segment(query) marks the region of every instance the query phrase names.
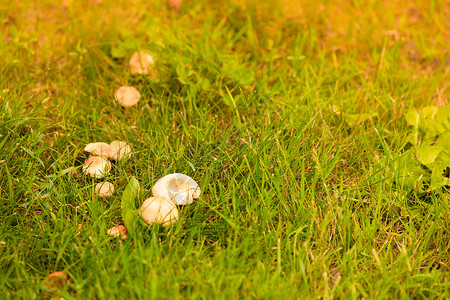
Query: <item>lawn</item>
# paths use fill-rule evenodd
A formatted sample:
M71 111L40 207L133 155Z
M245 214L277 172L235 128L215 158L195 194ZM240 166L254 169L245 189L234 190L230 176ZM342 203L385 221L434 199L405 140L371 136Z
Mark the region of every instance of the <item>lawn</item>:
M319 299L444 299L450 297L450 49L450 3L444 0L422 1L309 1L305 0L241 1L183 1L178 9L166 1L58 0L0 1L0 292L5 298L126 299ZM183 173L198 181L202 195L192 204L178 207L179 218L173 226L147 225L137 220L127 239L114 238L105 233L113 226L124 224L121 205L127 185L135 177L141 189L133 200L137 209L150 194L156 181L169 173ZM93 186L102 181L83 174L87 143L123 140L131 146L132 156L115 164L106 178L117 189L110 198L96 196ZM136 51L150 52L155 62L151 74L131 74L129 60ZM133 86L142 94L138 105L123 107L115 101L115 91L122 86ZM59 284L49 283L48 276L57 270L68 276Z

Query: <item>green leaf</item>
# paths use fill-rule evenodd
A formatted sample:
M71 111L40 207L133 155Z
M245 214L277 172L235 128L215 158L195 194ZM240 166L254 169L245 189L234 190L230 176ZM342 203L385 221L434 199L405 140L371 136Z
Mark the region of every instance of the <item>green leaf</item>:
M448 105L443 107L438 108L438 109L433 119L427 125L426 132L427 130L427 136L432 137L438 136L439 139L442 134L448 134L450 131L450 105Z
M135 177L131 177L131 178L123 193L121 204L122 216L124 223L128 231L131 231L134 227L135 222L137 215L137 210L135 204L135 200L140 190L140 186L138 181Z
M405 119L409 126L416 128L419 126L420 118L420 117L419 113L415 110L410 110L412 111L408 111L405 115Z
M414 157L411 149L406 152L389 161L386 157L382 164L389 164L391 169L394 180L400 186L404 188L410 189L414 189L418 192L424 192L425 190L424 186L428 181L429 183L430 175L425 169L423 169Z
M442 170L441 166L437 165L432 169L431 181L428 191L432 191L443 187L447 185L450 185L450 179L441 175L442 174Z
M439 134L434 144L434 145L438 146L442 146L450 150L450 131L447 132Z
M192 69L187 65L183 62L179 62L176 67L176 71L178 78L178 79L183 85L187 85L189 82L189 77L194 73Z
M416 156L419 161L424 165L428 165L434 162L438 156L444 149L444 147L440 146L432 146L421 144L416 150Z
M248 68L242 68L244 69L236 70L237 71L233 73L233 79L235 79L240 85L249 86L254 83L254 72L252 69Z
M235 103L234 100L231 95L227 94L225 94L222 96L222 100L224 104L230 107L235 107Z
M444 168L449 167L450 169L450 147L446 147L440 154L437 160L439 163L444 165Z
M122 58L126 56L126 50L122 43L117 46L112 48L111 50L111 54L113 58Z
M418 110L415 109L410 111L405 114L405 119L409 126L412 126L416 128L434 118L438 110L438 108L434 106L428 106Z
M429 119L433 119L435 116L438 110L438 107L434 106L426 106L421 109L421 113L422 117L426 120Z
M202 89L204 90L208 90L210 88L211 84L209 80L210 79L204 78L202 81Z
M140 47L138 41L131 38L126 38L123 42L123 47L126 49L132 50L139 49Z

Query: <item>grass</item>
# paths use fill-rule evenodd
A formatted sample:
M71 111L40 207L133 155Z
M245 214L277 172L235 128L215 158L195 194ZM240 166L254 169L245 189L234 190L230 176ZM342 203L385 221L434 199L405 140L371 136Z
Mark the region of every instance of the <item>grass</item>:
M450 291L449 191L445 188L422 196L387 179L382 159L401 152L408 130L403 117L410 108L448 104L450 94L449 19L450 7L446 1L420 1L383 3L378 1L271 1L185 2L178 13L168 7L165 1L56 1L50 0L0 3L1 38L0 43L0 222L0 290L6 298L46 298L51 291L43 284L48 274L62 270L70 276L68 284L54 293L67 299L78 298L259 298L447 298ZM136 176L148 197L156 180L171 172L184 173L199 181L203 195L193 205L180 209L180 221L173 226L142 229L124 241L107 237L106 229L122 223L120 205L122 193L131 176ZM106 200L93 195L94 179L72 176L72 167L80 168L86 143L111 140L126 140L134 150L132 159L116 166L107 179L115 184L117 193ZM131 75L126 64L134 51L144 49L156 56L158 78ZM114 90L123 85L133 85L143 94L139 106L125 109L112 102ZM366 112L377 116L360 123L357 117ZM348 114L356 115L356 122L349 122Z

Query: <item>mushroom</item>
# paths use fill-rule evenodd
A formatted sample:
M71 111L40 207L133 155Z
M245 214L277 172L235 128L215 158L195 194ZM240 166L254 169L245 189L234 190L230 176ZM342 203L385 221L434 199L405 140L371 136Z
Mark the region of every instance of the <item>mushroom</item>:
M128 236L126 227L123 225L117 225L119 226L115 226L107 230L106 234L112 237L120 237L125 240Z
M126 142L122 141L115 140L109 144L102 142L91 143L87 145L84 149L84 151L89 152L93 155L98 156L103 156L109 159L118 161L131 155L131 148Z
M91 153L92 155L99 156L104 156L109 157L110 145L106 143L102 142L94 142L96 143L91 143L86 145L84 149L84 151Z
M121 86L115 93L115 100L120 104L125 107L130 107L136 105L139 101L141 96L138 90L135 88L131 86Z
M166 226L175 223L178 218L178 212L177 208L174 203L167 199L162 197L151 197L146 199L139 210L139 213L147 224L158 223L162 223L163 226Z
M155 197L162 197L171 200L174 204L179 205L184 205L193 203L193 199L200 197L201 190L197 183L190 177L186 175L178 173L174 173L165 176L156 182L152 189L152 192Z
M116 140L116 141L111 142L109 146L109 158L113 160L119 161L123 159L123 158L130 157L131 155L131 147L125 142Z
M168 3L170 7L178 11L180 9L182 2L182 0L168 0Z
M53 293L57 290L63 289L68 283L69 279L69 277L65 272L61 271L57 271L48 275L45 280L43 284L47 289L52 290Z
M105 158L101 156L90 156L86 161L84 165L83 166L83 173L85 173L89 175L94 178L102 178L107 174L108 174L112 167L110 162Z
M146 52L142 51L138 52L135 52L131 58L129 62L129 65L131 69L131 73L134 74L149 74L153 65L154 65L154 61L153 56Z
M109 182L104 182L96 184L94 189L95 193L96 194L100 197L108 197L112 196L115 190L115 188L113 184Z

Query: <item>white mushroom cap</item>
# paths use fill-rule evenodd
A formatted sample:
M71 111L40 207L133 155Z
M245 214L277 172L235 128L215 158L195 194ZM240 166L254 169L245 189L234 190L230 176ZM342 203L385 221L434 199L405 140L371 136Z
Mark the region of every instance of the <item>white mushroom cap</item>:
M91 153L92 155L99 156L104 156L109 157L110 145L106 144L108 143L100 142L94 142L96 143L91 143L86 145L84 149L84 151Z
M130 107L136 105L139 101L141 96L138 90L135 88L131 86L121 86L115 93L115 100L119 102L122 106L126 107Z
M119 161L126 157L130 157L131 155L131 148L126 142L117 140L112 142L111 142L109 146L109 158L113 160Z
M179 205L184 205L193 203L193 199L200 197L201 190L197 183L190 177L186 175L178 173L174 173L165 176L156 182L152 189L152 192L155 197L162 197L171 200L174 204Z
M154 64L154 60L153 56L148 53L142 51L134 53L129 62L130 69L132 74L149 74Z
M105 158L101 156L90 156L86 161L82 168L84 173L88 174L89 175L94 178L103 178L110 171L112 167L110 162Z
M151 197L146 199L140 208L139 212L142 217L147 224L158 223L162 223L163 226L166 226L175 223L178 218L178 212L177 208L174 203L169 200L165 198L159 197Z
M108 197L112 196L115 190L115 188L113 184L109 182L104 182L96 184L94 189L95 193L96 194L100 197Z

